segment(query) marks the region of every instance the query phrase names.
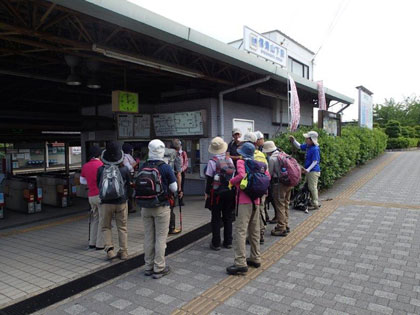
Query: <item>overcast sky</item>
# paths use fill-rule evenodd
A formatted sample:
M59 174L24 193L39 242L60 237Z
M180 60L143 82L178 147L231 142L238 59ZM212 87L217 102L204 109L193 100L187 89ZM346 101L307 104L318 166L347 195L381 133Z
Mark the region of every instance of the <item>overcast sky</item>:
M419 87L420 57L419 20L420 0L292 0L264 0L260 1L236 0L216 0L208 1L186 0L129 0L147 9L226 43L243 37L243 26L246 25L260 33L276 29L280 30L315 52L322 46L315 60L314 80L324 80L325 86L351 97L357 102L356 86L363 85L374 93L373 103L383 103L385 98L394 98L399 101L408 96L420 95ZM345 120L357 118L357 108L354 104L345 112Z

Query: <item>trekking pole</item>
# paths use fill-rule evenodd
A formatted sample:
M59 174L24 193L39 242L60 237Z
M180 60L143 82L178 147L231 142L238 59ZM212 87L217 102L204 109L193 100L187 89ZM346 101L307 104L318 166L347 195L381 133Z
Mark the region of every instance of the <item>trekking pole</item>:
M181 233L183 228L182 223L182 212L181 199L178 194L178 200L179 210L180 226L180 233Z

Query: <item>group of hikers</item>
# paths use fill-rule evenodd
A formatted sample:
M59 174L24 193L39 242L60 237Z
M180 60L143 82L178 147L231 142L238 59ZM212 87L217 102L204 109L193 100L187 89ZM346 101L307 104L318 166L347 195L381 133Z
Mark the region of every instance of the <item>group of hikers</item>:
M234 265L227 267L227 273L233 275L246 273L249 267L259 268L261 264L260 244L264 243L265 226L269 223L276 224L271 232L272 236L285 237L290 232L289 221L289 206L292 189L301 181L301 174L306 174L305 179L311 195L311 209L319 208L317 185L320 174L320 152L318 144L318 135L314 130L304 134L305 143L300 145L292 135L289 140L295 147L306 152L305 166L300 166L295 159L278 148L273 141L264 141L264 135L259 131L246 133L242 136L240 129L233 129L232 140L228 145L221 137L216 137L211 140L208 150L212 156L206 165L205 207L211 211L212 238L209 249L217 251L222 247L234 250ZM183 206L183 184L188 166L188 158L179 139L172 140L171 149L166 148L162 140L156 139L148 142L148 160L141 165L131 157L132 147L126 143L122 146L117 142L109 142L103 152L97 147L91 148L91 159L82 167L81 182L88 185L92 223L90 227L89 248L104 249L109 260L117 258L124 260L128 258L127 243L127 222L128 212L135 207L127 202L133 197L141 209L144 226L144 239L145 275L158 279L170 273L170 268L165 261L165 253L168 234L176 234L182 231L175 228L175 215L173 211L176 201ZM111 231L111 222L114 215L118 232L119 251L115 253ZM266 208L269 202L273 205L275 216L270 220ZM250 257L246 256L246 243L250 243ZM222 241L220 228L224 227Z

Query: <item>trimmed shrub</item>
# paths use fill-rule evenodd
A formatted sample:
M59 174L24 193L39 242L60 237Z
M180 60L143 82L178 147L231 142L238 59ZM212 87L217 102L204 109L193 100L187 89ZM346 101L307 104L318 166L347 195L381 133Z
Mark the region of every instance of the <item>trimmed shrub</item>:
M399 121L394 120L390 120L386 125L385 128L385 132L388 136L390 138L397 138L401 136L402 134L401 125Z
M408 148L410 144L410 142L408 138L400 137L396 138L389 138L388 140L387 149L399 149Z
M354 126L347 126L342 129L342 137L334 137L327 134L322 130L315 128L310 129L317 131L319 135L319 142L321 154L321 166L320 189L331 187L336 180L344 175L350 170L357 165L362 164L384 152L387 145L387 137L385 133L379 129L374 129L362 128ZM277 144L277 146L286 152L293 155L302 166L304 164L305 152L298 150L291 145L288 138L290 134L284 134L272 140ZM309 131L309 128L302 128L292 134L298 142L304 143L303 133Z
M415 135L416 133L415 137L417 138L420 138L420 125L418 125L414 127L415 131Z

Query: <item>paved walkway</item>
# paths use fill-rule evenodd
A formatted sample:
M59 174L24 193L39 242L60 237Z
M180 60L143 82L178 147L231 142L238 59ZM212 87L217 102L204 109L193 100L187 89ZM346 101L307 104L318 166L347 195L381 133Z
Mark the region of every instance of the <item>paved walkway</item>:
M84 213L69 217L42 222L20 228L0 230L0 309L6 306L43 292L119 262L117 259L113 264L106 260L104 251L87 250L88 228L88 214ZM203 225L210 221L210 212L202 207L204 203L201 196L185 198L187 206L183 207L183 234ZM140 212L129 215L128 221L129 243L128 248L130 257L143 253L143 246L144 232ZM117 234L114 221L113 236L114 243L118 245ZM177 227L179 224L178 209L176 209L177 219ZM182 234L167 239L172 240Z
M212 251L208 248L209 238L205 238L185 249L170 256L168 262L173 268L173 273L159 280L144 277L139 269L42 311L43 314L251 314L420 314L420 240L416 236L420 231L420 207L416 202L420 171L418 164L420 152L388 153L352 173L323 195L322 199L333 198L329 201L324 201L321 209L308 215L295 211L291 211L292 232L285 238L276 238L266 234L266 243L263 247L263 263L260 269L251 269L246 276L227 276L224 269L233 262L233 254L231 250Z

